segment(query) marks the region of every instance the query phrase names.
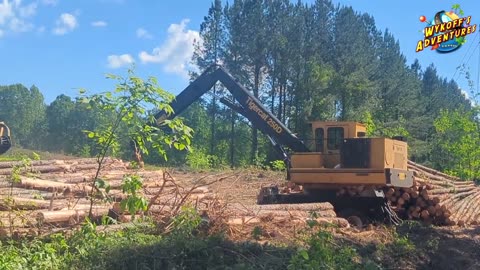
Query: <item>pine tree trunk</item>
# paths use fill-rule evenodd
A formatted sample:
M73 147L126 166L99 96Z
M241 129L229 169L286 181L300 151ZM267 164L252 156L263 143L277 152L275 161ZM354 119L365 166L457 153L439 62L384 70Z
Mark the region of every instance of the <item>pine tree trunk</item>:
M235 113L232 109L231 111L231 125L230 144L230 165L233 170L234 166L234 157L235 147L234 149L235 143Z
M276 93L275 92L276 88L275 90L276 84L275 86L276 78L276 59L274 59L272 79L272 83L271 98L270 111L273 112L274 112L274 108L275 96Z
M214 96L213 97L212 103L213 109L212 107L211 124L211 133L210 150L210 154L213 155L215 154L215 132L216 124L215 126L216 112L216 85L214 85L213 88L213 92Z
M283 100L283 86L280 82L279 93L279 104L277 114L277 118L281 121L280 119L282 118L282 114Z
M252 163L254 163L258 156L258 131L254 126L252 129L252 140L251 159ZM254 86L253 93L256 98L259 98L259 93L260 73L260 69L261 69L260 65L256 65L255 68Z
M285 123L287 118L286 113L288 104L287 95L287 86L286 81L284 85L283 95L284 95L283 99L284 103L283 101L282 117L280 121L284 123Z

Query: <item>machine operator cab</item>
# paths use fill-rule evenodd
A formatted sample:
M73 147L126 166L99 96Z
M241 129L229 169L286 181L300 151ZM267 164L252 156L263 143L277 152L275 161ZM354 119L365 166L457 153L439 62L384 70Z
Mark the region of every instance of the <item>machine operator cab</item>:
M310 146L310 148L313 152L322 153L326 162L325 167L330 167L332 168L336 166L340 163L340 151L345 138L361 138L366 136L366 126L363 124L355 122L331 122L315 121L310 123L311 129L313 133L314 143L314 147Z
M345 139L350 138L362 138L366 136L366 127L363 123L353 122L314 121L309 123L312 133L312 139L307 140L307 144L311 152L312 153L304 153L310 156L321 156L323 165L319 167L330 168L339 167L341 160L341 149ZM307 156L304 157L308 159Z
M331 153L338 152L339 154L340 146L344 138L360 138L366 136L366 126L363 124L355 122L328 122L317 121L313 122L309 122L315 139L315 147L314 151L317 152Z
M331 122L315 121L310 123L313 140L307 140L310 152L297 153L291 154L291 166L289 172L292 181L299 184L372 184L387 185L398 178L410 178L399 186L407 187L412 185L411 177L406 177L407 165L407 142L398 139L382 138L366 138L366 125L355 122Z

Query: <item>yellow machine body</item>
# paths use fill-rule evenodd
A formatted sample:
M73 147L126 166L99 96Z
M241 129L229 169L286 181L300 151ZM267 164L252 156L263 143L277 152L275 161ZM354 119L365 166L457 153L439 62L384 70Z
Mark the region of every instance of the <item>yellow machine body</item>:
M308 144L313 152L295 153L291 156L291 167L289 171L290 180L307 188L324 189L334 189L343 186L359 185L372 186L388 186L409 187L413 185L413 175L407 171L407 153L408 147L406 142L397 139L381 138L367 138L365 125L354 122L323 122L317 121L311 123L313 138Z

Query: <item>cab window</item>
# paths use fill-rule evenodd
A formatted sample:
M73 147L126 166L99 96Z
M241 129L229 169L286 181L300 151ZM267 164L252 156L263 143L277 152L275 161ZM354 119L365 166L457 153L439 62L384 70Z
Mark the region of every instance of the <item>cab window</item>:
M342 142L344 138L344 129L341 127L332 127L327 129L327 144L328 150L339 150Z
M318 152L323 152L324 150L324 129L322 128L317 128L315 131L315 151Z

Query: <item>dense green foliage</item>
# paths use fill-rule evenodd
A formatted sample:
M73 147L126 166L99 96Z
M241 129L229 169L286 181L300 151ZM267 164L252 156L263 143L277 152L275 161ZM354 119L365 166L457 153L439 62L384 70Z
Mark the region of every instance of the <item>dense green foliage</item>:
M380 269L383 264L380 258L361 258L353 244L339 242L333 235L331 230L318 227L316 231L309 229L299 233L298 246L260 244L253 242L232 242L222 235L206 235L202 233L202 220L194 208L184 207L178 216L173 219L170 233L160 232L157 226L144 220L123 230L109 231L109 225L101 227L87 221L81 227L70 234L59 233L40 238L0 241L0 269ZM400 259L410 254L411 250L403 254L398 253L404 248L409 250L412 245L409 239L404 236L394 235L395 238L390 247L381 249L385 254L392 253Z
M423 69L417 60L409 67L397 41L390 32L377 29L373 18L367 14L356 13L351 7L334 6L329 0L319 0L310 5L285 1L264 1L238 0L225 6L219 1L215 1L204 20L200 32L205 46L197 46L194 59L202 71L213 63L222 63L282 121L303 139L311 138L307 123L312 120L353 120L368 123L370 127L370 135L391 137L397 135L406 136L410 143L410 158L418 162L426 163L443 169L437 148L439 144L434 122L442 110L460 109L475 114L472 105L455 82L439 77L433 64ZM222 161L238 167L247 156L250 164L264 163L277 158L269 146L268 140L249 131L248 124L215 99L207 97L191 110L192 114L212 115L212 107L217 113L215 120L206 117L191 124L194 130L206 130L215 126L216 137L205 133L194 138L194 144L207 145L214 141L217 148L213 153ZM215 91L229 96L228 92L220 86ZM249 154L245 145L251 145Z
M224 6L220 0L215 0L200 27L200 32L203 42L196 44L193 61L202 71L212 64L221 63L299 137L306 139L312 138L307 123L312 120L353 120L368 123L370 135L390 137L396 135L406 136L410 146L410 159L468 178L479 178L476 164L459 164L479 153L476 134L457 120L447 125L441 112L459 110L469 117L470 125L479 125L478 111L465 96L455 81L440 77L433 65L422 68L417 60L409 66L396 38L387 30L382 31L376 27L374 20L370 15L356 12L351 7L335 6L328 0L318 0L311 4L282 0L272 1L236 0ZM11 126L16 145L42 150L56 151L85 156L95 154L94 144L80 131L93 130L116 117L87 107L82 101L62 95L49 105L45 105L40 91L34 85L29 89L21 85L0 87L0 118ZM192 144L197 153L179 153L166 149L170 165L188 164L197 168L226 166L267 165L279 158L273 150L267 138L259 133L248 121L220 103L216 96L231 96L219 83L213 90L213 96L206 95L183 113L186 125L192 127L195 132ZM145 161L151 163L164 163L161 155L151 154ZM130 159L130 154L122 150L119 154ZM192 79L199 75L192 73ZM466 173L465 167L472 171ZM446 157L452 157L447 163Z
M428 256L446 256L437 253L450 244L441 242L439 232L414 222L406 223L397 228L379 228L382 241L360 244L345 238L340 234L334 234L335 228L328 228L314 224L308 228L297 231L293 244L261 244L255 241L233 242L222 234L206 235L205 222L193 208L184 207L169 226L171 230L167 233L158 226L146 220L140 220L121 230L112 230L113 225L99 226L87 221L81 227L70 233L58 233L32 239L0 240L0 269L226 269L401 269L424 268L429 261ZM256 227L252 233L252 239L263 240L260 233L255 233ZM474 254L473 250L470 255L453 259L458 262ZM440 268L449 269L455 262ZM437 258L437 264L443 260Z
M355 250L349 247L339 247L335 245L332 234L324 231L320 231L312 236L308 239L309 249L300 249L295 256L294 255L288 269L336 269L340 268L345 270L352 269L360 269L360 264L354 262L357 256Z
M459 110L453 111L442 111L440 116L434 123L437 133L437 150L440 155L437 161L439 162L438 167L445 169L449 173L468 180L480 179L480 124L473 111L467 112Z
M219 235L206 237L198 235L199 216L192 208L185 208L175 220L172 233L166 234L160 233L153 224L143 222L134 227L114 232L109 232L99 229L95 224L88 222L70 236L62 234L55 234L41 239L13 241L0 241L0 269L285 269L289 259L293 253L292 248L283 248L271 246L264 246L254 243L244 243L236 244Z

